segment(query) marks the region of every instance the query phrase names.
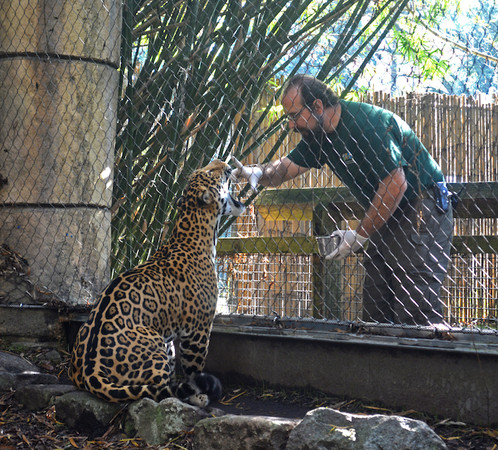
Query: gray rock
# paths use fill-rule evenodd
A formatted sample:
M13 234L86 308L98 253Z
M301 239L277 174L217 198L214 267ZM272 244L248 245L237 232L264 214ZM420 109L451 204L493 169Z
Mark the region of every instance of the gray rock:
M128 410L125 421L125 432L130 436L137 436L144 440L150 445L161 445L167 442L172 437L181 433L191 430L197 422L208 417L221 415L225 412L215 409L203 409L182 402L175 398L167 398L158 403L150 399L145 398L131 404Z
M103 434L109 427L112 420L124 406L117 403L111 403L101 400L92 394L82 391L73 391L56 398L55 402L56 414L57 420L64 423L69 427L83 433L89 434L92 437Z
M26 385L35 384L58 384L58 378L54 375L49 374L45 373L35 372L24 372L22 373L16 374L16 388L18 388Z
M53 405L56 398L69 392L75 391L76 389L73 385L65 384L37 384L33 385L27 385L17 390L15 394L16 399L21 403L24 408L33 411L38 411Z
M245 416L227 415L223 417L211 418L200 421L194 428L194 448L200 450L208 449L213 450L232 450L234 449L261 450L284 449L290 433L293 428L299 423L299 420L260 416Z
M11 389L15 389L16 383L16 374L8 372L2 372L4 371L0 372L0 392L3 392L10 391Z
M428 425L420 421L397 416L372 415L368 416L349 414L326 408L318 408L308 413L299 425L294 428L290 434L286 450L320 450L324 449L353 450L376 450L380 449L391 450L433 450L446 449L446 445Z
M58 383L57 377L53 375L36 372L30 372L26 371L21 373L4 372L0 372L0 391L16 390L26 385L35 384L54 384Z
M56 364L61 362L62 360L62 358L59 352L53 349L52 349L45 354L44 357L46 360Z
M3 391L16 390L23 386L31 384L54 384L58 382L57 376L41 373L37 367L20 356L6 352L0 352L0 392Z
M17 355L11 353L5 352L0 352L0 372L20 373L25 372L39 372L36 366L32 364L23 358Z

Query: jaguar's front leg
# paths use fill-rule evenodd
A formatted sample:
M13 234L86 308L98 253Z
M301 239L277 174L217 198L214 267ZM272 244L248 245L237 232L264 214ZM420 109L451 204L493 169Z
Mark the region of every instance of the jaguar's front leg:
M183 371L187 377L187 381L179 386L180 395L183 395L185 400L193 404L203 403L208 402L204 406L210 402L217 401L221 398L222 392L222 387L218 378L213 375L203 372L208 351L209 335L204 335L201 333L196 333L193 337L187 336L181 338L179 347L180 353L180 360Z

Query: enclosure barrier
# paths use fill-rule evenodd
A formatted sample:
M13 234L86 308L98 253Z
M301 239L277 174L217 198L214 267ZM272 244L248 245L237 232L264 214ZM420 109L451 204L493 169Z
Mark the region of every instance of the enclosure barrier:
M412 26L412 12L405 10L406 2L322 2L319 9L309 0L296 4L283 1L234 3L229 1L188 2L81 0L70 2L0 2L0 305L14 306L26 303L89 306L112 277L143 262L167 239L175 219L177 201L191 172L217 158L225 160L232 155L247 163L264 163L286 155L300 138L289 131L279 100L285 80L293 73L315 74L346 98L378 105L399 115L416 133L439 165L448 181L463 183L462 202L456 213L453 258L441 298L448 323L496 332L498 312L496 186L498 167L498 110L494 61L459 52L458 46L441 55L451 55L449 76L423 77L418 66L387 44L411 33L396 34L397 26ZM362 211L328 168L310 172L276 190L264 190L220 240L218 266L220 292L219 311L232 315L356 322L361 314L362 255L348 257L344 263L326 263L317 256L315 237L354 223ZM476 27L466 35L479 47L495 35L492 20L487 27ZM497 8L490 3L478 4L479 12L494 18ZM463 87L460 65L473 74Z

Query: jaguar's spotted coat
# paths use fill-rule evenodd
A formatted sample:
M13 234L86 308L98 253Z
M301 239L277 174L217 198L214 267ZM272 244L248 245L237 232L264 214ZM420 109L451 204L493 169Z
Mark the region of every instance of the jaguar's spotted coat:
M89 391L108 401L125 401L148 397L158 400L172 395L196 405L204 406L221 395L221 385L214 376L203 373L218 292L214 260L218 226L223 214L240 215L245 208L228 193L230 169L226 163L217 160L194 172L178 204L177 220L170 239L145 263L122 274L112 281L100 296L87 321L80 329L72 353L69 374L72 381L80 389ZM176 384L174 373L174 340L178 341L179 358L186 380Z

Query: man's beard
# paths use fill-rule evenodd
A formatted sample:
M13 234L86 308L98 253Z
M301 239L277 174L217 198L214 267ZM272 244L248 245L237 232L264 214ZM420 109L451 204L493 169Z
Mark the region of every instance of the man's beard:
M296 131L300 132L303 140L309 144L313 144L316 143L320 145L323 143L327 135L326 131L324 130L323 123L323 117L320 117L314 129L297 129Z

